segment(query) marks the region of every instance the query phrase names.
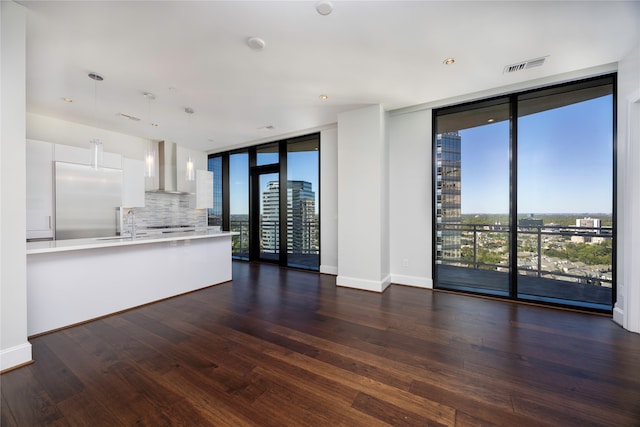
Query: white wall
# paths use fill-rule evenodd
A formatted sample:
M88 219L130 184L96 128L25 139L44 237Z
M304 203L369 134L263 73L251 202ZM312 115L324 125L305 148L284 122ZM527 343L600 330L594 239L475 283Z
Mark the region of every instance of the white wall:
M338 272L337 285L376 291L383 291L390 284L388 234L388 181L387 140L385 127L386 115L379 104L357 110L343 113L338 116Z
M321 220L320 237L320 246L321 250L320 261L320 273L338 275L338 190L337 167L337 128L321 130L320 137L320 215Z
M148 146L149 140L80 124L31 113L27 113L26 120L26 138L60 144L87 148L91 139L98 138L102 141L105 152L117 153L129 158L143 160Z
M640 195L640 43L619 63L618 78L618 180L617 200L618 204L617 281L617 299L614 310L614 320L625 328L635 332L640 332L640 265L638 261L640 257Z
M392 283L432 288L432 183L431 160L432 156L431 143L431 109L397 115L389 117L389 124L390 216L389 220L390 240L390 259L391 279Z
M26 217L25 132L26 86L26 10L15 2L4 1L0 3L0 49L1 53L0 62L0 226L0 371L32 361L31 346L27 339L26 245L25 239Z

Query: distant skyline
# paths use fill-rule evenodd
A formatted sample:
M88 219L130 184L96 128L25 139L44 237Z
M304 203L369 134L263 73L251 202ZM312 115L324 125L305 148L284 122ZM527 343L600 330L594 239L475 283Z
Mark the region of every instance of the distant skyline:
M612 214L613 186L612 95L606 96L518 118L518 214L570 213L595 213ZM508 120L460 131L462 148L461 185L462 186L462 214L507 213L509 209L509 125Z

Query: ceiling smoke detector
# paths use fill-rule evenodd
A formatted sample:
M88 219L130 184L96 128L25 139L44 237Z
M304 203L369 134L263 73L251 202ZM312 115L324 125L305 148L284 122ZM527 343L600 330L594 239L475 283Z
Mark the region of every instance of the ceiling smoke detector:
M316 5L316 10L319 14L324 16L328 15L332 12L333 8L333 4L330 1L326 0L320 0Z
M503 74L507 73L511 73L531 68L542 66L546 60L547 56L536 58L505 66L503 70Z

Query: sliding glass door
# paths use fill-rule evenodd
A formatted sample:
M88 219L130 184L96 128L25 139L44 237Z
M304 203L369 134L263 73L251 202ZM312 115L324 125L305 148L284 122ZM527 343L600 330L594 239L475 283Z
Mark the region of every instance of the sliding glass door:
M434 217L435 287L604 311L612 310L615 267L614 161L614 75L577 82L434 111Z

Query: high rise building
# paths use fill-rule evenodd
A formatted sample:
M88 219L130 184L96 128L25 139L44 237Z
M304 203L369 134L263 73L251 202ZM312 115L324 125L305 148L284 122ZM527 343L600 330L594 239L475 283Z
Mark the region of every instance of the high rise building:
M263 193L261 220L261 252L277 253L279 249L279 181L269 181L267 187Z
M597 218L589 218L585 217L576 219L576 227L581 228L587 229L586 233L592 234L596 234L600 232L601 226L601 220ZM582 235L578 234L571 237L571 241L575 243L602 243L606 240L602 237L598 237L587 235Z
M461 230L450 227L461 223L461 136L456 132L447 132L436 135L436 207L437 237L436 241L437 249L437 262L447 261L454 262L461 259Z
M315 193L312 189L312 183L305 181L287 181L287 246L288 252L301 254L310 253L317 250L317 223L315 211ZM263 193L262 220L262 244L264 252L277 252L279 245L279 191L279 181L272 181L267 184L267 188Z

